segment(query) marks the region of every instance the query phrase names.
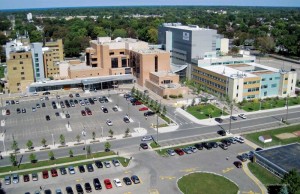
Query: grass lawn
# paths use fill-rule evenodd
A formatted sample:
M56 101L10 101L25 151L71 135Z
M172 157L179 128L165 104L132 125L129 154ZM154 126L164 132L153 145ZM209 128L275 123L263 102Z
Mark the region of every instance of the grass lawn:
M290 126L282 128L280 128L272 130L265 131L252 133L245 136L247 139L258 145L262 147L268 147L278 145L282 145L298 142L300 143L300 138L298 137L291 138L285 139L280 139L275 136L276 135L283 133L291 133L295 131L299 131L300 129L300 125L293 125L295 126ZM258 137L262 135L270 135L272 138L272 142L268 143L262 143L262 142L258 140Z
M250 163L252 162L248 163L248 167L252 174L256 176L256 178L260 180L265 186L272 184L279 184L281 180L270 172L256 163Z
M57 164L57 165L70 162L75 162L86 159L86 155L77 155L79 156L70 157L60 158L53 160L38 161L37 163L27 163L21 164L19 168L16 166L12 166L0 167L0 173L1 173L18 170L34 168L52 165ZM102 152L94 153L87 157L87 159L103 157L113 155L115 155L115 153L111 151L112 152ZM20 156L21 155L17 155L18 159ZM91 162L86 162L89 163ZM80 164L75 164L78 165ZM121 163L121 160L120 161Z
M285 107L286 100L285 99L281 99L272 98L268 99L265 99L261 104L261 108L262 110L276 108ZM250 102L246 102L239 105L240 108L248 112L261 110L260 109L260 102L258 101L248 101ZM300 97L290 97L288 101L289 106L298 105L300 104Z
M1 66L0 67L0 78L4 78L4 71L5 67Z
M158 144L156 144L153 140L150 144L151 147L154 148L159 148L161 146Z
M193 173L188 175L181 178L178 182L178 186L181 191L185 194L215 194L219 193L226 194L235 194L238 192L239 188L233 183L227 179L223 177L214 174L206 173Z
M220 117L222 114L222 110L221 110L214 106L210 104L200 104L202 105L190 106L187 108L187 112L191 114L195 117L199 119L205 119L209 118L209 114L210 115L213 117ZM223 112L223 115L227 115L227 113L225 112Z

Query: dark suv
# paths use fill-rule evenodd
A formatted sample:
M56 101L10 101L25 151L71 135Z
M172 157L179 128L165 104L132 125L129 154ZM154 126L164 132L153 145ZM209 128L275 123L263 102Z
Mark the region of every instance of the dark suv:
M144 113L144 116L151 116L155 114L156 113L152 111L148 111Z
M94 183L95 190L101 190L102 188L101 184L98 178L94 178L93 181L93 185Z

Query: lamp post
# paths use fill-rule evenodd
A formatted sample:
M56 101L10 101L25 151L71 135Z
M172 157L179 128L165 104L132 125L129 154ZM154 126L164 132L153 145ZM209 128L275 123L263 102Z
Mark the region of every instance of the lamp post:
M84 141L85 145L84 149L85 147L86 157L87 159L87 155L86 144L86 132L84 127L83 129L82 134L84 137Z

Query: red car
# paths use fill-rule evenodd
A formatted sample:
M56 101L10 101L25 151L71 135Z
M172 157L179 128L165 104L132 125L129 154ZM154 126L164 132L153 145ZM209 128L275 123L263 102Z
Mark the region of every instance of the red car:
M45 171L42 171L43 179L48 179L49 177L48 171L47 170L43 170Z
M111 189L112 187L111 181L109 179L105 179L104 182L105 186L107 189Z
M57 177L58 175L57 170L55 169L51 169L51 173L52 177Z
M148 110L148 107L143 107L138 110L140 111L144 111Z
M131 104L136 105L141 105L143 103L141 102L137 100L138 101L136 101Z
M83 109L81 112L82 116L86 116L86 113Z
M88 115L92 115L92 111L88 108L85 109L85 110Z
M181 156L182 155L184 155L184 152L179 148L178 148L174 150L177 154Z
M6 111L6 115L10 115L10 110L8 108Z

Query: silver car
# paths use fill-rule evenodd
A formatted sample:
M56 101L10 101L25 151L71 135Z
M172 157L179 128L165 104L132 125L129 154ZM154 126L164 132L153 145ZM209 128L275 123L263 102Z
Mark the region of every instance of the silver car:
M169 149L166 151L170 156L174 156L175 155L175 151L173 149Z
M17 174L13 174L13 178L11 179L14 181L11 181L15 184L19 183L19 175Z
M5 176L4 180L5 184L6 185L10 185L11 183L11 177L9 176Z

